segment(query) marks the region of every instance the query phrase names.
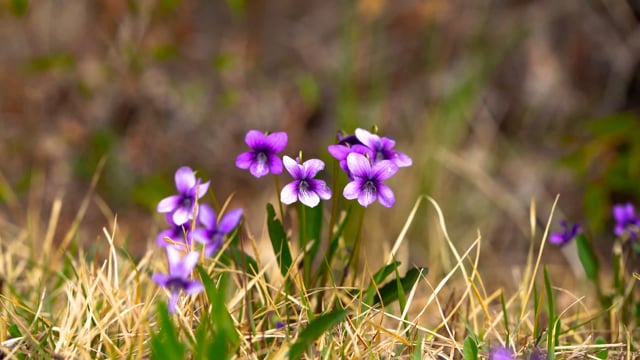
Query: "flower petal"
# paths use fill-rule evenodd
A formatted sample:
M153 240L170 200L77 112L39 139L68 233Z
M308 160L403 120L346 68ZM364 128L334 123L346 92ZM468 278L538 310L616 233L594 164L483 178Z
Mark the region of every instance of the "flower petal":
M191 273L196 265L200 254L196 251L192 251L187 254L171 269L172 271L171 275L178 278L185 279L189 278Z
M412 160L409 156L404 153L395 151L395 156L393 160L397 167L407 167L412 165Z
M251 130L249 131L248 131L245 137L245 141L248 146L253 150L255 150L259 148L262 148L267 142L267 137L263 132L256 130Z
M342 145L329 145L328 147L328 151L332 157L333 157L338 160L342 160L346 159L346 158L351 151L351 150L348 146Z
M358 198L362 188L362 184L360 181L354 180L356 181L349 182L345 187L343 191L343 196L347 199L354 199Z
M196 185L196 178L193 171L190 167L185 166L178 169L175 174L175 181L177 190L181 194L185 194Z
M166 247L166 251L167 261L169 269L169 274L173 276L175 268L180 265L179 264L181 260L181 253L179 250L174 247L168 246L170 247Z
M163 199L158 203L157 208L157 212L162 213L166 213L174 211L179 205L181 200L181 196L177 195L173 195Z
M283 169L282 161L278 156L274 155L269 155L268 157L268 161L269 171L274 174L278 174L282 173Z
M280 201L285 204L290 205L298 200L298 193L299 181L296 180L289 183L282 188L280 196Z
M243 210L239 208L231 210L224 215L220 221L218 228L219 232L227 234L237 227L243 214Z
M217 216L215 210L206 204L201 204L199 208L198 215L198 221L202 224L204 228L211 230L216 228Z
M302 174L305 179L309 179L315 177L317 173L323 170L325 166L324 162L318 159L309 159L302 164Z
M168 311L171 315L172 314L176 311L177 307L177 304L179 300L179 293L177 292L171 292L171 293L168 304Z
M183 289L186 294L190 295L194 295L204 290L204 288L203 284L198 281L194 280L189 280L191 281L187 281L182 285L185 285Z
M203 183L197 186L197 193L198 199L202 198L206 193L207 192L210 185L210 181L205 182L207 183Z
M188 222L192 217L192 213L189 208L182 207L178 207L173 214L172 218L175 225L179 226L184 224Z
M374 202L375 202L377 195L376 191L371 187L363 187L358 195L358 201L362 206L367 207Z
M194 240L201 243L206 244L211 240L210 232L203 228L198 228L194 230L191 233L193 240Z
M262 162L256 161L252 163L250 168L250 172L254 177L259 178L268 174L269 172L269 167L268 167L266 162Z
M390 187L384 184L380 183L377 188L378 193L377 194L379 203L385 207L389 208L393 206L395 202L395 197L393 192Z
M350 153L347 158L347 165L350 172L352 176L366 179L370 178L372 174L372 170L370 162L366 157L360 154L356 153Z
M171 277L168 275L160 273L154 273L152 276L152 280L158 285L162 287L167 287Z
M241 169L249 169L255 161L255 154L252 152L244 152L237 156L236 161L236 167L237 167Z
M549 236L549 242L553 244L558 245L564 244L565 240L564 234L562 233L554 233Z
M372 170L373 178L379 181L384 181L392 176L398 171L398 167L391 161L387 160L381 160L374 165Z
M381 140L379 136L371 133L365 129L357 128L355 131L355 135L359 141L366 146L373 150L377 150L382 146Z
M299 179L300 170L299 169L298 162L292 158L290 157L285 155L282 159L284 166L292 177L295 179Z
M283 151L286 147L288 140L288 135L284 132L275 132L266 136L266 144L269 149L274 153L279 153Z
M310 179L306 181L309 183L311 189L323 200L328 200L331 198L332 194L331 189L327 185L325 181L321 180L314 179Z
M306 205L307 206L312 208L318 205L320 201L319 195L309 189L305 189L305 190L300 191L299 196L300 202Z

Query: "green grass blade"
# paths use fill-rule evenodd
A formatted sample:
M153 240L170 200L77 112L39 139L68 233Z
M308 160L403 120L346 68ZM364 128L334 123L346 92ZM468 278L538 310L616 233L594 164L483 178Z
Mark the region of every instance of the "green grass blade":
M599 265L598 260L590 244L584 235L581 234L576 237L576 243L578 251L578 255L587 276L592 282L598 282L598 273Z
M267 207L268 220L267 218L268 231L272 246L276 256L280 270L282 275L286 277L292 262L292 258L286 234L282 224L277 218L273 205L269 203Z
M289 351L289 359L299 359L310 345L323 334L329 331L337 324L343 321L347 314L347 310L337 310L318 317L311 322L309 324L306 328L301 331L296 342L292 346Z
M510 338L510 332L508 314L504 297L504 292L502 292L501 295L501 304L505 329L507 335L506 339L506 343L505 346L509 348Z
M376 295L373 305L382 304L386 306L399 299L400 294L399 294L397 281L392 280L383 286ZM429 268L416 268L414 267L409 270L404 277L400 278L399 281L404 292L409 292L421 275L423 276L427 274Z
M608 359L608 349L605 347L601 348L598 348L598 352L595 355L596 358L604 360ZM595 340L595 344L600 345L606 345L607 341L603 338L599 337Z
M185 346L180 341L177 332L169 315L167 307L165 303L159 301L157 315L160 328L157 333L153 333L151 337L151 354L150 359L175 360L181 360L185 358Z
M546 266L545 266L543 270L544 273L545 291L547 295L547 308L548 312L549 322L547 337L547 359L551 360L555 359L555 336L554 336L556 320L555 309L555 302L554 295L550 280Z
M463 344L463 356L464 360L477 360L478 358L478 348L476 342L472 336L467 336Z

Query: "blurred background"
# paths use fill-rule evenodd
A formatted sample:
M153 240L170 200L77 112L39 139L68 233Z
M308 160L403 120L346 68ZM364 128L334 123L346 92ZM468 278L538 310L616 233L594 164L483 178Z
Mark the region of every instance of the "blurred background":
M265 220L265 202L276 201L271 179L256 179L234 166L236 155L246 149L243 139L247 129L288 132L290 140L285 154L330 159L325 147L334 142L337 131L379 125L380 133L397 140L396 148L412 156L414 163L389 181L398 199L391 210L374 204L366 213L365 241L372 267L392 245L420 194L430 194L441 205L452 240L463 251L481 232L484 252L479 265L494 275L495 283L514 281L511 269L524 264L531 239L530 202L537 202L536 237L538 243L556 194L561 194L552 229L564 218L581 222L605 252L612 238L610 204L640 198L640 116L640 0L537 1L533 0L360 0L356 1L176 0L5 0L0 5L0 224L45 226L54 198L64 198L58 238L69 228L101 157L108 159L78 236L90 246L103 241L102 226L110 227L113 213L118 215L118 243L134 253L143 251L164 225L154 208L160 199L174 192L173 173L179 166L189 165L210 181L219 202L234 194L232 205L245 208L249 228L259 237ZM433 207L421 205L399 256L405 263L447 270L451 263ZM572 262L559 249L548 247L546 262L561 269ZM323 177L331 179L331 164Z

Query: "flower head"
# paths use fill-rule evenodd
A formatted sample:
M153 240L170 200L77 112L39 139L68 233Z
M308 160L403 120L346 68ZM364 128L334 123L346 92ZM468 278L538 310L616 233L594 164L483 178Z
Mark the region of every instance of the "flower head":
M347 162L347 158L349 154L353 152L364 155L369 153L371 151L365 146L361 144L338 143L340 144L329 145L328 148L330 155L339 161L339 165L343 171L347 174L348 178L351 179L351 174L348 168ZM355 136L352 137L355 138Z
M176 187L178 191L178 195L172 195L161 200L157 206L157 211L161 213L171 213L171 218L174 224L179 226L187 222L192 219L196 204L196 198L202 198L207 191L209 187L210 182L202 183L200 179L196 179L194 172L190 167L185 166L178 169L175 174L175 179Z
M348 199L357 199L362 206L366 207L377 200L382 205L386 207L391 207L395 202L393 191L382 182L394 175L398 169L394 163L388 160L381 160L373 164L363 155L356 153L350 153L347 158L347 164L353 180L345 186L343 193L344 197Z
M221 247L225 236L234 230L237 226L243 214L242 209L235 209L228 212L219 220L214 210L205 204L200 207L198 217L202 227L198 228L193 231L193 238L197 241L205 245L205 255L210 256Z
M556 233L551 234L549 237L549 241L554 244L561 247L567 244L577 236L582 230L579 224L576 223L569 227L567 222L563 220L564 221L559 222L563 229L563 231Z
M174 247L166 247L169 270L169 274L155 273L152 277L153 281L160 286L164 287L170 291L170 298L168 308L170 313L174 313L179 299L180 291L184 291L187 295L195 295L204 289L203 285L198 281L190 279L190 275L196 264L199 256L199 252L191 252L180 258L181 252Z
M314 207L318 205L321 199L326 200L331 199L331 190L323 180L314 179L317 173L324 169L325 164L321 160L315 159L308 160L300 165L298 160L294 160L288 156L284 156L283 159L284 166L294 179L293 181L283 187L280 197L282 202L286 204L291 204L299 200L300 202L309 207Z
M511 360L515 359L515 357L513 353L508 348L500 346L491 349L489 355L489 360Z
M373 163L383 160L389 160L399 167L407 167L412 165L412 159L407 155L393 149L395 145L395 141L387 137L381 137L366 130L359 128L355 130L355 135L360 142L370 150L370 157Z
M159 233L156 239L156 244L161 247L171 246L175 246L179 248L184 250L186 248L177 244L173 244L165 239L169 238L172 242L186 245L187 248L191 246L192 237L191 228L191 223L187 221L183 224L179 225L175 225L172 219L172 214L167 214L167 222L169 223L170 227L164 230Z
M637 239L640 225L640 218L636 217L635 212L634 206L630 202L625 204L618 204L613 206L613 213L614 219L616 223L614 228L614 232L616 236L621 236L628 231L630 236L634 239Z
M245 137L245 141L252 151L241 153L236 160L236 166L241 169L249 169L251 174L257 178L267 175L270 172L274 174L280 174L282 171L282 162L277 154L283 151L287 144L288 138L286 133L282 132L276 132L268 135L256 130L250 130Z

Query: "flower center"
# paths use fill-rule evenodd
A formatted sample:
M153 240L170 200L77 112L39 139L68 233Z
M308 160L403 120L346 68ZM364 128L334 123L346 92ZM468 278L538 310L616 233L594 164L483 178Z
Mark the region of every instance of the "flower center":
M377 188L375 184L372 180L369 180L365 182L363 186L363 191L373 193L375 194L377 192Z
M266 154L263 152L259 152L256 157L256 159L258 163L262 164L266 163L268 158Z
M193 201L191 197L183 197L182 201L181 202L181 206L188 209L192 209L191 208L193 204Z

